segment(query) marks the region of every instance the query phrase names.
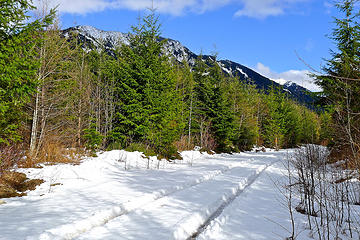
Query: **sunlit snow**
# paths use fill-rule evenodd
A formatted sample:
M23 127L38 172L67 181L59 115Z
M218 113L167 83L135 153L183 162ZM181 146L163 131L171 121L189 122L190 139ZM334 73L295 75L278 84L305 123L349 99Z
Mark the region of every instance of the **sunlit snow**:
M26 197L5 199L6 203L0 206L0 240L23 239L31 240L40 239L117 239L186 239L195 234L198 239L277 239L279 235L286 239L289 235L286 229L290 227L288 213L281 195L277 189L282 186L284 168L282 164L287 151L248 152L237 154L219 154L211 155L197 151L188 151L182 152L183 159L174 162L158 161L155 157L145 158L138 152L131 153L118 150L100 153L98 157L84 159L80 165L59 164L38 169L17 169L32 178L42 178L46 181ZM300 228L303 216L298 222Z

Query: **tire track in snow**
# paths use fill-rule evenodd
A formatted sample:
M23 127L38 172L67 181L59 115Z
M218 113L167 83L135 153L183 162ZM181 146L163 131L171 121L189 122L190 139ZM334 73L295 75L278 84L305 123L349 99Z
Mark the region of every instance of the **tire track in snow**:
M253 174L239 182L237 186L233 188L229 191L221 195L215 202L199 211L194 213L177 228L173 235L174 239L185 239L189 240L194 239L206 229L209 224L223 212L225 208L231 204L245 189L251 186L266 169L274 164L280 160L264 165L258 168Z
M173 194L193 187L211 180L220 175L224 174L232 169L236 167L240 167L254 161L254 158L231 166L226 167L222 169L213 171L199 178L185 184L172 187L168 189L163 189L144 196L132 201L126 202L108 209L100 211L85 219L80 220L51 229L46 230L42 233L40 235L27 237L26 240L70 240L96 227L99 227L116 218L129 213L139 208L155 201Z

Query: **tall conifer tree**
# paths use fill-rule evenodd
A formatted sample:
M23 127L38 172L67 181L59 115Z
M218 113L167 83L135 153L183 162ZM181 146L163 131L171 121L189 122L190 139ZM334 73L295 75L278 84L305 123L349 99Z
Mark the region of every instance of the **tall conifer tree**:
M26 0L4 0L0 2L0 143L8 143L11 141L18 140L19 136L16 132L19 126L19 122L22 116L24 104L28 102L31 96L36 90L37 81L35 75L39 65L38 53L36 51L35 45L39 43L40 39L39 35L44 27L52 22L54 11L43 19L27 23L28 17L27 12L35 8Z
M356 159L359 166L360 154L360 132L359 128L360 124L360 68L360 26L358 21L359 17L358 9L356 6L357 0L341 0L335 6L344 14L344 18L335 18L335 27L331 35L331 39L334 40L337 49L331 52L332 58L327 61L327 66L323 68L326 75L316 76L317 82L324 90L324 95L328 105L332 105L335 111L333 115L336 131L336 146L338 151L346 158Z
M118 100L116 110L116 118L114 123L113 136L114 141L122 141L123 145L128 145L134 142L142 142L149 146L154 148L159 152L165 151L179 133L180 128L179 117L177 114L177 103L175 88L175 76L168 56L162 54L162 47L165 41L160 41L160 26L158 18L153 10L149 14L144 17L139 19L139 24L132 27L132 34L130 34L129 45L122 45L118 52L118 59L119 63L118 76L119 78L116 84L115 90Z

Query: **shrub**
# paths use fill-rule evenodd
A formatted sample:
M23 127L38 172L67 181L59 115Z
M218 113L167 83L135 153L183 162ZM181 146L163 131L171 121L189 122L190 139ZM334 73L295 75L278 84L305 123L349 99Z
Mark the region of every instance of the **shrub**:
M165 159L169 160L173 160L177 159L182 160L182 158L177 149L174 145L169 145L171 146L162 147L164 148L159 149L159 152L158 157L161 159L165 158Z
M83 132L84 133L83 137L85 141L85 145L86 147L94 152L95 150L99 149L103 140L104 136L99 133L96 129L96 126L93 122L88 129L84 129Z
M124 150L131 152L132 152L136 151L144 153L147 156L155 156L157 155L155 151L149 146L143 143L132 143Z
M19 144L13 144L11 145L4 145L0 146L0 176L6 170L10 169L11 168L16 164L21 161L21 160L24 156L24 152L21 149L22 146Z
M179 150L177 151L193 150L195 146L193 142L193 138L192 140L191 138L189 142L189 137L185 135L184 135L177 141L175 141L173 145Z
M116 141L114 142L109 143L106 149L107 150L109 151L114 150L118 150L122 149L122 144L119 142Z

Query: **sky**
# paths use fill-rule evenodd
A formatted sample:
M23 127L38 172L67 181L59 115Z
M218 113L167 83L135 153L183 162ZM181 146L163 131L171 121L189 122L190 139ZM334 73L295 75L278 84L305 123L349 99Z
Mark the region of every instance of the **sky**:
M313 69L320 71L330 57L329 49L335 49L332 39L328 37L334 26L334 16L340 16L334 5L334 0L153 0L153 4L159 15L163 37L174 39L179 41L195 53L212 54L217 52L219 59L228 59L246 66L278 82L293 81L312 90L318 90L307 75ZM143 15L152 4L152 0L52 0L51 5L58 5L60 16L61 27L66 28L77 25L90 25L102 30L128 32L131 30L131 25L136 25L138 16ZM35 0L37 6L39 0Z

